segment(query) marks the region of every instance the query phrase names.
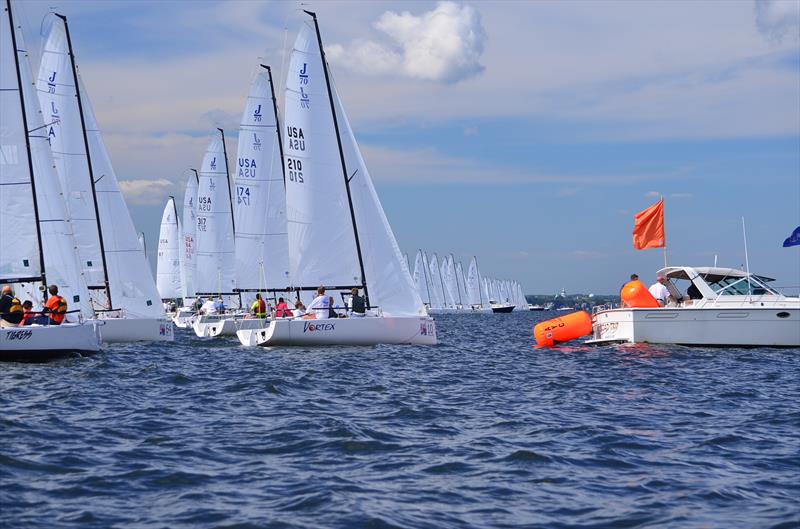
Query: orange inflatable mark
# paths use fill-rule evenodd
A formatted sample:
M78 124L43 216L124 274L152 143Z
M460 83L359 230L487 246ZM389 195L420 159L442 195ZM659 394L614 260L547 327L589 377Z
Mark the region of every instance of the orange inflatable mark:
M620 294L622 300L628 308L659 308L660 304L650 293L646 286L638 280L628 282L624 285Z
M590 334L592 331L592 324L591 317L586 311L580 311L556 318L537 324L534 328L534 336L539 346L551 346L558 342L564 342Z

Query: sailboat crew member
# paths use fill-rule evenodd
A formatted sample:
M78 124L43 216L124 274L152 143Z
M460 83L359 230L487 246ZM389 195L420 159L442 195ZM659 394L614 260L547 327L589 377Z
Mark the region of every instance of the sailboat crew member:
M316 315L316 319L328 319L331 305L330 301L330 297L325 294L325 286L320 286L317 290L317 295L308 306L309 313L313 310Z
M17 327L23 318L23 308L18 298L15 297L11 288L9 285L4 285L2 289L2 297L0 297L0 327Z
M267 306L260 293L256 293L255 300L251 306L251 313L257 318L265 319L267 315Z
M57 285L53 284L49 286L50 296L45 304L43 312L49 314L49 319L48 323L52 325L59 325L64 321L67 310L67 303L65 299L58 294L58 289Z

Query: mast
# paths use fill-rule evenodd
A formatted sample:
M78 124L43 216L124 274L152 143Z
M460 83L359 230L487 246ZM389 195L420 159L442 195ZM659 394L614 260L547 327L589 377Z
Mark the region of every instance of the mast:
M233 211L233 206L232 195L229 170L227 152L225 142L224 130L221 128L216 128L221 134L222 140L223 150L225 161L225 166L226 180L228 191L231 214L232 228L235 234L235 223ZM196 170L194 174L197 174Z
M284 158L281 129L280 125L276 99L274 89L271 67L267 65L261 64L260 66L266 69L268 73L268 76L274 113L276 122L276 131L279 147L279 152L284 185L284 192L286 185L286 179Z
M147 257L146 240L144 231L138 233L141 238L143 252L145 256L146 257Z
M422 261L422 265L427 294L428 294L428 301L432 306L432 302L430 294L430 289L428 277L428 270L426 270L428 267L426 263L427 259L421 249L419 250L423 257Z
M34 174L27 118L20 67L16 34L10 0L6 0L6 7L8 12L15 63L20 99L21 109L27 154L29 173L33 198L33 205L36 225L37 239L41 274L39 278L45 288L42 289L43 295L43 300L47 301L47 285L39 213Z
M109 280L104 242L96 193L96 189L94 175L85 122L82 100L77 75L77 71L70 33L66 16L57 13L53 13L64 22L65 29L77 100L86 155L94 209L101 253L101 261L103 266L104 282L104 286L106 290L109 311L113 307Z
M311 16L314 22L321 58L331 110L342 168L343 175L353 229L360 270L362 285L367 309L370 309L370 303L360 242L350 187L350 180L348 176L338 123L331 88L329 75L316 14L310 11L304 10L304 12Z

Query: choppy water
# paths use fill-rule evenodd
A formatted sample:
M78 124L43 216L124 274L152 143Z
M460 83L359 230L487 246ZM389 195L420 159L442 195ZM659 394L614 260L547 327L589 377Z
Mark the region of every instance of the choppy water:
M531 325L548 314L437 316L440 344L435 347L380 347L270 350L239 347L235 340L208 342L181 331L174 345L118 345L90 358L74 358L42 365L0 364L0 527L158 528L235 527L704 527L799 527L800 517L800 349L711 349L662 346L532 348Z

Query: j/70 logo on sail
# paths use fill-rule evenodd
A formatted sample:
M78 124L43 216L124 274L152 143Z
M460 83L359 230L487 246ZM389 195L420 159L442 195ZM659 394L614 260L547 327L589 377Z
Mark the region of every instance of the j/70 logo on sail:
M327 331L331 331L335 329L335 324L331 323L320 323L306 322L304 324L304 328L303 332L312 332Z

